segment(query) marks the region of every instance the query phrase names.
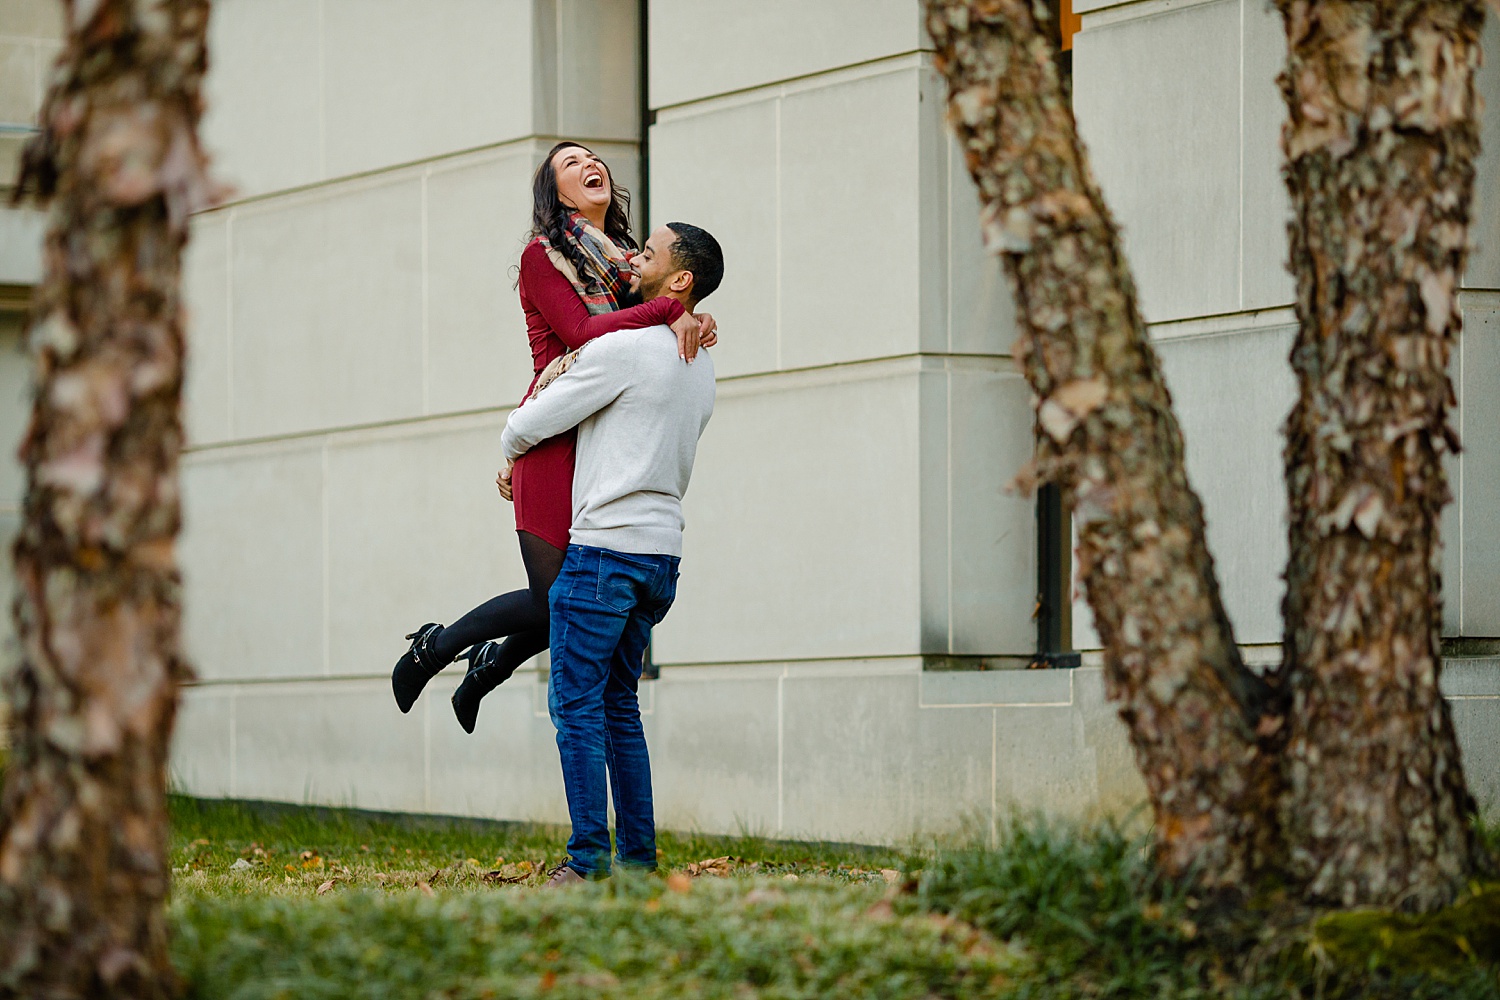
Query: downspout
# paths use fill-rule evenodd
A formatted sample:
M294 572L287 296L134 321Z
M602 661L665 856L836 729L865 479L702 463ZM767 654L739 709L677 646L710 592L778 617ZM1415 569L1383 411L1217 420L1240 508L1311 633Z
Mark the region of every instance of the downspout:
M1037 567L1037 595L1036 606L1037 642L1033 667L1074 668L1081 665L1081 655L1072 648L1072 614L1071 576L1072 528L1071 519L1062 502L1061 491L1056 485L1041 486L1036 495ZM1073 0L1050 0L1049 6L1057 31L1059 69L1071 102L1072 86L1072 40L1078 25Z
M643 245L650 233L650 128L654 123L654 114L651 109L649 90L649 0L637 0L638 60L638 143L639 185L636 197L640 223L639 242ZM654 659L653 638L648 638L642 669L642 680L660 679L660 668Z
M641 230L639 238L642 244L649 235L650 215L650 128L656 119L650 105L649 82L649 0L638 0L638 131L638 142L640 186L638 193L639 215Z

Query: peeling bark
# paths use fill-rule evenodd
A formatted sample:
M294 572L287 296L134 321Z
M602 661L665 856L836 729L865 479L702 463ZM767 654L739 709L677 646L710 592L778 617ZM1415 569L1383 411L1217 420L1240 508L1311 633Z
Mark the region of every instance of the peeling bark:
M1280 82L1290 113L1283 135L1293 212L1290 236L1300 330L1291 358L1300 393L1287 425L1286 464L1290 525L1284 676L1292 699L1284 764L1288 785L1280 811L1294 873L1314 899L1341 905L1404 905L1424 909L1450 902L1479 863L1467 791L1449 712L1439 690L1441 616L1439 515L1449 497L1441 458L1458 443L1446 420L1453 395L1446 369L1459 326L1458 291L1466 257L1479 128L1475 81L1484 8L1478 0L1278 0L1289 40L1289 62Z
M982 199L981 224L987 246L1001 256L1013 289L1021 334L1013 352L1036 396L1038 432L1034 478L1058 483L1076 515L1080 572L1105 650L1105 677L1110 697L1118 702L1154 808L1160 856L1170 872L1194 872L1211 887L1241 889L1274 844L1274 769L1259 740L1262 715L1274 701L1270 688L1243 665L1223 605L1206 543L1200 502L1186 479L1182 438L1120 247L1118 231L1094 182L1055 63L1055 48L1039 5L1026 0L925 0L926 22L937 48L935 64L947 80L949 116Z
M184 342L178 280L189 212L210 200L198 137L208 0L70 0L68 38L41 114L41 131L26 152L20 189L53 203L29 343L35 366L33 410L20 451L28 475L23 524L14 550L21 663L8 682L13 749L0 802L0 996L61 998L164 997L174 992L163 905L168 888L166 766L179 682L190 675L178 643L180 586L173 548L180 521L177 477Z

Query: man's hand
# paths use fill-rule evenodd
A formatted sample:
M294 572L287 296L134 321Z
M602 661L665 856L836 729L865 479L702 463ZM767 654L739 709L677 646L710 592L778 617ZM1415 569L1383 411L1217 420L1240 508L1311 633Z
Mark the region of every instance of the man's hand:
M503 470L498 473L496 483L500 494L505 501L513 501L512 476L515 462L508 460Z
M718 340L716 329L717 325L712 315L707 313L695 314L701 325L699 343L702 348L711 348L717 344Z
M701 324L697 317L687 311L670 325L677 337L679 348L679 357L690 364L694 360L700 346L701 330Z

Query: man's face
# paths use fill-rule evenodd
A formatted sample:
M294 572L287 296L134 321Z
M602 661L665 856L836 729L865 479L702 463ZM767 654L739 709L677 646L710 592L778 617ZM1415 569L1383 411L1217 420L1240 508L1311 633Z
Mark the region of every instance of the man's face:
M643 301L649 301L680 285L676 290L685 290L691 280L689 273L676 268L672 252L677 236L669 227L661 226L651 233L642 250L633 260L638 271L637 288Z

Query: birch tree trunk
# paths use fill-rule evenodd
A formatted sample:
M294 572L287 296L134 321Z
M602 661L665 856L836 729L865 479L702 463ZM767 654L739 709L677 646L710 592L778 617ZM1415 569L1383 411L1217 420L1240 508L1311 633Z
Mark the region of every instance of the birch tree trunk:
M1111 698L1118 702L1154 808L1160 856L1170 872L1197 871L1210 886L1240 889L1274 842L1274 769L1257 732L1275 700L1269 687L1243 665L1221 599L1206 541L1201 505L1186 479L1182 439L1155 354L1150 344L1115 226L1093 179L1056 66L1049 26L1032 0L925 0L926 22L937 48L935 63L949 85L949 117L981 195L984 241L1001 256L1014 293L1020 337L1013 352L1037 399L1037 478L1058 483L1076 515L1080 572L1105 650L1105 677Z
M1484 8L1477 0L1279 0L1291 52L1281 83L1290 113L1283 135L1293 212L1290 236L1300 330L1292 356L1300 393L1287 425L1286 473L1291 515L1284 674L1292 699L1281 820L1291 845L1290 864L1313 898L1337 904L1401 904L1427 909L1450 901L1477 865L1472 814L1450 716L1439 690L1441 608L1439 516L1448 494L1441 458L1457 442L1446 421L1453 392L1447 374L1450 349L1460 328L1457 292L1465 263L1479 129L1475 81Z
M163 905L168 888L166 766L179 682L189 674L178 644L180 586L173 550L180 519L177 468L182 436L179 408L184 352L179 276L189 210L206 202L204 161L197 140L208 0L69 0L67 42L42 111L42 131L26 152L21 187L53 202L42 283L28 340L35 363L33 410L21 452L28 476L23 525L15 547L21 663L9 682L14 747L0 804L0 997L163 997L173 992Z

